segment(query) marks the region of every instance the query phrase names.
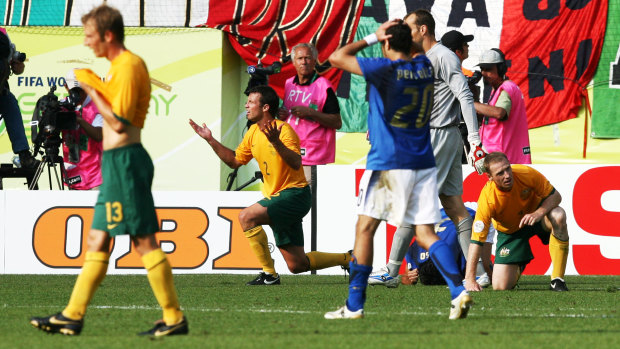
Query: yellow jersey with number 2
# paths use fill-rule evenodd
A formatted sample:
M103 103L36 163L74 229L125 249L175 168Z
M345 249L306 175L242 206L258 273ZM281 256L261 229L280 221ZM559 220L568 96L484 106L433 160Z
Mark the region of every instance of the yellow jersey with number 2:
M263 133L255 123L249 129L245 135L243 140L239 145L235 151L236 159L243 164L247 164L254 157L259 165L263 178L264 183L262 191L263 195L268 198L287 188L301 188L307 186L302 166L296 170L290 167L281 157ZM300 155L300 141L298 136L289 124L280 120L276 120L277 127L282 126L280 135L280 139L285 146Z

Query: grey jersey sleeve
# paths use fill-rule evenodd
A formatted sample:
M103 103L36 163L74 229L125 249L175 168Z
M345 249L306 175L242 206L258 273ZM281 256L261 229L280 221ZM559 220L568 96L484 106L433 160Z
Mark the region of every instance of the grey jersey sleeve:
M474 105L473 95L467 84L467 79L463 74L461 68L461 63L456 54L441 44L437 44L426 53L432 63L435 70L435 94L433 110L431 118L431 127L443 127L460 123L460 114L462 113L468 132L468 140L472 143L479 143L478 126Z

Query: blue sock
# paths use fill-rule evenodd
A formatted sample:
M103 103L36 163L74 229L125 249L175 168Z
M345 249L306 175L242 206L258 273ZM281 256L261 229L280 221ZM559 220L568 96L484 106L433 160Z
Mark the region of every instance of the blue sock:
M356 311L363 308L366 298L366 289L368 285L368 278L372 270L372 266L367 266L355 263L353 260L349 263L350 268L349 295L346 304L347 308L351 311Z
M433 262L444 278L450 290L451 298L454 299L465 289L462 283L462 276L459 270L454 257L448 245L443 240L438 240L430 246L429 251L430 256Z

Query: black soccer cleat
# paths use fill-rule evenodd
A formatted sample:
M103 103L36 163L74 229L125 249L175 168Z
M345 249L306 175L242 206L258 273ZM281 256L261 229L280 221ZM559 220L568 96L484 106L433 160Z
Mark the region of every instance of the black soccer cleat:
M568 289L564 280L563 279L558 277L553 279L550 284L550 289L553 291L561 292L566 291L568 291Z
M61 314L63 313L57 313L57 314L44 317L32 317L30 320L30 324L36 328L49 333L59 333L72 336L79 335L82 329L83 325L83 320L73 320L66 317Z
M258 285L280 285L280 276L273 276L272 274L268 274L264 272L261 272L255 279L250 281L246 283L247 286Z
M178 335L183 335L188 334L189 330L187 318L183 317L183 319L178 323L170 326L166 325L163 320L158 320L153 328L147 331L139 333L138 335L145 336L152 336L156 337Z

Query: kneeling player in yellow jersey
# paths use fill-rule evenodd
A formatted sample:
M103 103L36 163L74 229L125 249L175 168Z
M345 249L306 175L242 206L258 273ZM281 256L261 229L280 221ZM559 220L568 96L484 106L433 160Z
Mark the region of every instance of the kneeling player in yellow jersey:
M299 138L290 125L274 118L278 111L279 100L274 90L267 86L258 86L250 89L246 106L247 119L253 123L235 151L226 147L215 139L206 124L200 126L190 119L189 123L196 133L206 140L221 160L233 169L246 164L254 157L257 161L264 179L263 194L265 198L241 211L239 217L240 223L254 253L262 265L263 271L246 285L280 285L280 279L275 269L267 243L267 236L261 225L267 224L272 228L276 243L285 260L290 271L295 274L335 266L347 267L352 255L348 252L342 253L304 252L304 242L302 226L302 220L311 208L311 197L310 188L305 178L302 166Z
M544 244L548 244L553 265L550 288L554 291L568 291L563 279L565 271L569 246L565 211L559 206L562 197L542 174L530 167L522 165L511 165L504 153L494 152L485 157L484 165L489 181L482 190L478 202L478 207L474 222L466 272L465 285L468 290L475 291L482 290L475 280L476 265L492 219L497 232L497 242L492 281L493 290L506 290L514 288L524 268L534 258L528 240L534 235L538 236Z

